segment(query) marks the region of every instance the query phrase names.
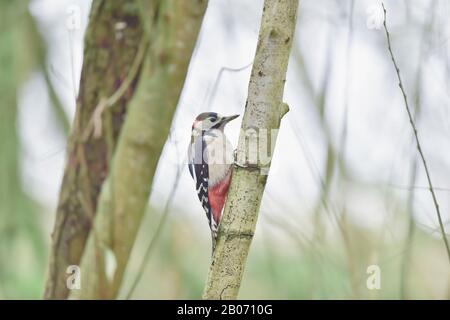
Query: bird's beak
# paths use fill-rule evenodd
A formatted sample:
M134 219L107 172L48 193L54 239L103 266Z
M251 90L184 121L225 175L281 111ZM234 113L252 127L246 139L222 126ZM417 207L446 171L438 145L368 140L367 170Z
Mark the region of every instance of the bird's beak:
M239 118L239 114L235 115L234 115L227 117L223 117L221 122L224 124L225 124L237 118L238 116Z

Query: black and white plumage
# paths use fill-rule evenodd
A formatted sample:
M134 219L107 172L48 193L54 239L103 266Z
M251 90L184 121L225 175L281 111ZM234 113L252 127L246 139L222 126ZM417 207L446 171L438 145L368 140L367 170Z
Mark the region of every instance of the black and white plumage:
M211 222L212 222L211 215L211 209L208 198L208 190L209 170L206 157L205 151L206 143L203 138L203 136L196 139L192 138L191 146L189 149L189 163L188 165L190 173L195 182L195 186L198 197L202 206L206 213L209 223L209 224L212 229Z
M204 210L205 210L212 236L213 250L214 251L218 228L220 221L221 215L231 178L232 163L234 162L233 149L230 143L224 134L224 127L230 121L238 117L237 115L228 117L224 117L212 112L206 112L198 115L192 126L192 134L191 141L188 152L189 170L191 175L195 182L195 186L197 195Z

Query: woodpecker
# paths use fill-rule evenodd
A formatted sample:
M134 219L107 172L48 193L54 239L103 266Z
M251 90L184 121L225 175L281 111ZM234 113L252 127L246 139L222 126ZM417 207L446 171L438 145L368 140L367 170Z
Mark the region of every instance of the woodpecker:
M237 118L240 115L226 116L222 116L214 112L205 112L198 115L192 125L192 131L191 140L188 151L188 167L191 175L195 182L195 186L199 200L207 216L212 238L212 250L214 253L216 242L217 234L223 208L231 181L232 165L234 161L234 151L230 142L226 137L224 133L224 129L227 123Z

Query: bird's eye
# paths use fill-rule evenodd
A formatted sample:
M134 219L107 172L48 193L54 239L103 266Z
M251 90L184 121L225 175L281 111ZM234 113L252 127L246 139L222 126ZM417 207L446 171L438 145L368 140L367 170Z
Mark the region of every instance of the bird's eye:
M211 122L216 122L217 120L217 118L215 117L213 117L211 118L210 119Z

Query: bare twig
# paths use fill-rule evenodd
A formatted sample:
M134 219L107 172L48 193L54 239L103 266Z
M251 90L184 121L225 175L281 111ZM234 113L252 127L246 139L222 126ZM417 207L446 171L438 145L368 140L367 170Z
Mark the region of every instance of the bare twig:
M414 155L413 163L411 168L410 185L408 196L407 208L408 212L408 229L405 242L405 253L403 256L401 278L401 299L408 299L408 281L413 250L412 244L414 240L414 236L416 228L414 218L414 200L416 193L415 187L417 176L418 158ZM419 121L419 117L422 109L422 93L423 63L425 58L425 54L428 43L427 41L429 33L433 31L433 25L436 9L435 11L436 2L432 2L429 7L429 12L427 22L426 20L422 30L418 65L415 82L415 100L414 113L416 122ZM437 191L438 187L433 188Z
M407 186L392 184L388 184L389 187L402 190L409 191L411 190L409 189L422 190L420 189L427 190L429 189L429 187L423 186L419 186L415 185ZM434 187L434 190L437 191L450 192L450 188L438 187Z
M415 227L414 222L414 205L415 189L411 187L409 191L408 199L407 203L408 209L408 231L405 244L405 250L404 257L402 262L401 271L401 298L406 300L407 296L407 283L409 272L409 266L411 261L412 249L412 243L414 236ZM412 186L413 186L417 178L417 160L415 157L413 163L411 171L410 181Z
M356 264L354 254L354 250L352 246L352 242L347 215L346 201L347 195L347 188L346 183L347 173L345 172L346 168L346 153L348 130L349 98L352 78L351 77L351 72L352 50L354 29L353 26L355 1L351 0L349 5L348 14L348 26L346 56L346 63L347 69L345 77L344 98L344 109L342 125L342 130L339 142L340 146L334 161L333 166L337 167L338 181L339 187L343 196L343 201L340 210L340 223L343 227L342 236L345 249L352 293L352 298L357 299L359 295L356 274Z
M73 31L69 30L69 40L68 38L69 44L69 49L71 68L72 84L73 96L75 105L76 104L77 96L78 91L76 78L75 71L74 52L73 43L74 39L73 38Z
M219 71L215 81L212 89L212 93L209 97L207 104L207 106L212 106L217 93L219 84L224 73L225 72L238 72L243 71L253 65L253 61L242 67L237 68L225 67L221 67Z
M436 195L433 186L430 173L428 167L420 142L417 128L415 124L414 119L409 106L407 97L400 74L400 70L397 63L392 50L391 43L390 34L387 27L386 20L386 9L383 3L382 5L384 14L384 20L383 24L386 35L387 40L388 48L394 68L395 68L397 76L399 82L399 86L402 93L405 106L413 132L419 154L424 167L428 183L428 185L432 198L435 207L440 229L442 236L446 249L449 261L450 263L450 248L446 234Z

